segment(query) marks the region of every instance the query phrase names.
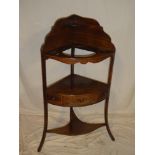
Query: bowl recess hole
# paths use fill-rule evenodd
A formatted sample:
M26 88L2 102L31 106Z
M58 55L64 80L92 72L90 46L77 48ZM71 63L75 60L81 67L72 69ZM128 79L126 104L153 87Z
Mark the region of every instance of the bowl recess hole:
M80 49L75 49L74 56L74 57L78 58L79 57L89 57L95 55L96 53L92 51L88 51ZM64 55L71 56L71 49L67 49L69 50L66 50L62 52Z
M92 51L88 51L80 49L75 49L74 57L89 57L95 55L96 53ZM69 50L66 50L62 52L64 55L71 56L71 49L67 49Z

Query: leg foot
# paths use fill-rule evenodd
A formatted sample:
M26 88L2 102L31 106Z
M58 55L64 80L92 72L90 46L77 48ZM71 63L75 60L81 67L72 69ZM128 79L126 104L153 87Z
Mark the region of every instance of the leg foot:
M40 142L39 146L37 151L40 152L44 143L46 137L48 122L48 106L46 102L44 104L44 127L41 141Z
M114 136L113 136L108 123L107 125L106 123L106 128L110 137L112 141L116 141L115 140Z
M46 131L43 131L43 133L41 141L37 151L40 152L44 143L46 136Z
M110 129L108 121L108 106L109 98L107 98L105 102L105 110L104 114L105 118L105 123L107 131L112 141L115 141L115 139Z

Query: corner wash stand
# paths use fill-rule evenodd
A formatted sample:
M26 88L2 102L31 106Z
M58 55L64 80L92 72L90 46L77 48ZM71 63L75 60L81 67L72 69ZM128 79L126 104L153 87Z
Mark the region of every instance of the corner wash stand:
M100 127L105 126L111 139L114 141L115 140L110 130L108 120L108 106L113 67L115 52L115 48L111 41L111 39L109 35L103 31L103 29L100 25L96 20L90 18L86 18L75 15L70 16L65 18L61 18L57 20L51 30L46 37L44 43L41 48L42 77L43 87L44 111L44 128L42 138L40 144L38 148L38 152L40 152L45 141L46 133L54 133L66 135L78 135L87 133L92 131ZM74 71L74 65L77 63L85 64L89 62L93 63L97 63L108 58L110 58L108 78L106 83L75 74ZM105 123L93 124L83 122L79 120L74 112L73 107L79 107L86 106L98 103L103 100L105 100L104 115L105 119ZM70 122L65 126L53 129L48 129L48 104L58 105L56 106L70 107ZM70 74L62 79L51 85L47 86L46 77L46 59L53 59L61 62L70 65ZM76 49L80 49L90 51L92 54L80 55L76 55ZM69 49L71 50L70 54L66 54L64 51Z

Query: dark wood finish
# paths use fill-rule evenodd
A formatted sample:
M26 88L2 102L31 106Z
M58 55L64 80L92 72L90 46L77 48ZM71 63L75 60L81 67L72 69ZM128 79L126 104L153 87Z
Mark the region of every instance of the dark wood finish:
M74 57L75 52L75 48L71 48L71 57ZM74 64L71 64L71 75L75 74L74 73Z
M111 55L115 52L115 48L111 41L110 36L103 31L103 29L96 20L88 18L84 18L76 15L73 15L66 18L62 18L56 21L56 22L47 36L46 36L44 44L42 45L42 49L41 49L43 54L46 55L46 58L50 58L69 64L81 63L85 64L86 63L91 62L95 63L103 60ZM75 56L67 55L62 52L65 50L69 49L72 48L77 48L95 52L95 54L93 55L79 56Z
M94 63L100 62L101 61L113 55L113 53L106 53L96 52L96 54L89 56L77 56L71 57L70 55L64 54L61 52L60 51L57 55L57 51L56 53L49 51L46 55L47 60L49 58L57 60L67 64L73 64L78 63L85 64L89 62Z
M111 139L111 140L115 141L115 139L110 129L108 121L108 106L110 93L110 89L112 76L113 67L114 61L114 57L110 57L109 71L108 76L108 87L109 85L108 89L108 93L107 93L105 102L104 115L105 120L106 128Z
M72 74L68 76L51 85L47 88L47 101L52 104L66 107L70 107L72 106L76 107L85 106L89 105L94 104L103 100L104 100L108 91L108 85L102 82L101 82L84 77L79 75L73 74L72 76Z
M70 114L70 118L71 118L70 122L66 125L62 127L54 129L50 129L46 131L49 133L54 133L66 135L72 136L75 135L73 136L78 135L85 134L89 132L91 132L100 127L105 126L105 123L102 123L94 124L82 122L82 121L78 119L74 112L72 107L71 106Z
M55 133L69 135L78 135L87 133L105 125L110 138L114 141L115 139L110 129L108 121L108 109L110 90L112 75L115 52L115 48L113 44L109 35L103 31L103 29L96 20L90 18L86 18L74 15L57 20L49 33L46 37L44 43L41 48L42 75L43 87L44 109L44 128L42 138L40 144L38 148L38 152L40 152L44 143L46 137L46 133ZM107 83L102 82L75 74L74 68L74 64L79 63L85 64L89 62L96 63L105 59L110 58L109 70ZM99 102L105 99L104 115L105 119L105 123L94 124L83 122L77 118L73 110L73 107L79 107L91 105ZM46 59L54 59L67 64L70 64L71 68L70 71L70 75L52 84L47 87L46 78ZM52 104L65 107L70 107L70 120L68 124L62 127L54 129L48 129L48 104ZM94 52L93 54L85 55L76 55L76 48L77 48ZM70 49L71 49L71 54L65 54L64 51Z
M48 104L46 96L47 85L46 80L46 63L45 58L42 54L41 58L42 72L42 76L43 90L44 107L44 127L42 137L40 144L38 148L38 152L40 152L44 143L46 137L46 133L48 125Z

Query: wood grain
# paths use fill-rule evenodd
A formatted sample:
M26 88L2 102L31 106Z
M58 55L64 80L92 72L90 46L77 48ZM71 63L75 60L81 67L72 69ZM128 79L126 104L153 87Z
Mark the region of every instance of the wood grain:
M111 39L109 35L103 31L103 29L96 20L88 18L81 17L76 15L73 15L57 20L49 33L45 38L44 44L42 45L41 50L42 73L43 87L44 109L44 128L42 138L40 144L38 148L38 152L40 152L44 143L46 137L46 133L50 132L69 135L73 135L84 134L92 131L104 125L105 125L110 138L114 141L115 139L111 132L110 127L108 121L108 108L111 82L115 52L115 48L111 41ZM110 61L108 75L108 79L107 83L100 82L95 80L78 75L74 74L74 64L79 63L85 64L89 62L96 63L105 59L110 57ZM73 107L80 107L95 104L103 100L105 99L105 103L104 112L105 123L95 124L91 124L83 122L77 118L73 110ZM71 64L71 68L70 75L66 77L47 87L46 78L46 59L54 59L67 64ZM48 103L55 105L66 107L70 107L70 123L65 126L58 128L52 129L48 129ZM76 48L85 50L92 51L95 53L88 55L76 55ZM62 52L68 49L72 50L70 55L69 55Z
M70 75L49 86L47 89L47 99L49 103L56 105L68 107L74 106L75 107L85 106L89 105L94 104L101 101L105 98L108 91L108 85L102 82L101 82L88 78L79 75L73 74L75 75Z
M71 16L57 20L51 30L46 37L41 49L42 54L46 56L47 59L50 58L66 63L71 64L80 63L84 64L90 62L95 63L103 60L108 57L113 55L115 51L115 48L111 41L111 39L109 35L103 31L103 29L96 20L88 18L84 18L76 15L71 15ZM66 50L72 48L77 48L81 49L95 52L95 55L89 56L79 56L81 57L75 56L68 56L62 53L62 51Z

